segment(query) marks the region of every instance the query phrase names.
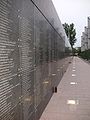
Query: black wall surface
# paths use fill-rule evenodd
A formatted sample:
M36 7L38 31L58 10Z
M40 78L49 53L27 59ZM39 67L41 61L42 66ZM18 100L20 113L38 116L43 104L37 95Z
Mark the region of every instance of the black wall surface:
M38 120L51 97L53 93L53 87L58 85L65 71L71 58L67 56L69 56L70 49L70 45L65 34L65 32L62 26L54 7L51 0L0 0L0 120Z

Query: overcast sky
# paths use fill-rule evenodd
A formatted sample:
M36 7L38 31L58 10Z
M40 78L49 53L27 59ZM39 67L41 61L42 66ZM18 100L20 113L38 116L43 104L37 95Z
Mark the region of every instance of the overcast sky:
M77 39L77 42L75 46L77 46L75 47L81 46L81 35L84 30L84 26L87 26L87 17L90 16L90 0L52 0L56 9L57 12L59 16L62 23L66 23L64 22L71 24L69 23L74 23L75 25L77 36L76 35Z

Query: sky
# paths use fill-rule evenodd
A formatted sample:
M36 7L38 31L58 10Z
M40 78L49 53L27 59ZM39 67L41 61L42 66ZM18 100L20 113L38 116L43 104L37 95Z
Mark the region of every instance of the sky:
M83 30L84 32L84 27L87 26L87 17L89 17L90 15L90 0L52 0L57 12L60 19L62 23L62 24L66 22L67 23L69 24L74 23L77 35L76 33L76 35L77 41L75 45L75 47L80 47L81 45L81 37Z

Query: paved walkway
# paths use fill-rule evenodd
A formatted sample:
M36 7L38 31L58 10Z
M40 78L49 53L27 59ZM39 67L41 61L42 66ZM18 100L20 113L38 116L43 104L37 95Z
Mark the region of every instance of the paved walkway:
M63 77L59 85L58 86L58 92L53 95L50 101L42 115L40 120L90 120L90 65L84 62L84 61L77 57L74 57L73 61L68 68L67 71Z

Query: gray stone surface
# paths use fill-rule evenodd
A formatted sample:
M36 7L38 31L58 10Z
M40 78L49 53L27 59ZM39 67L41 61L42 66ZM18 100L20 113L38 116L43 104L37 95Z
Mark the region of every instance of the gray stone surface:
M53 95L49 103L43 113L40 119L41 120L90 120L90 65L84 62L84 61L77 57L75 57L74 56L73 61L68 68L67 71L63 77L59 85L58 86L58 92Z

